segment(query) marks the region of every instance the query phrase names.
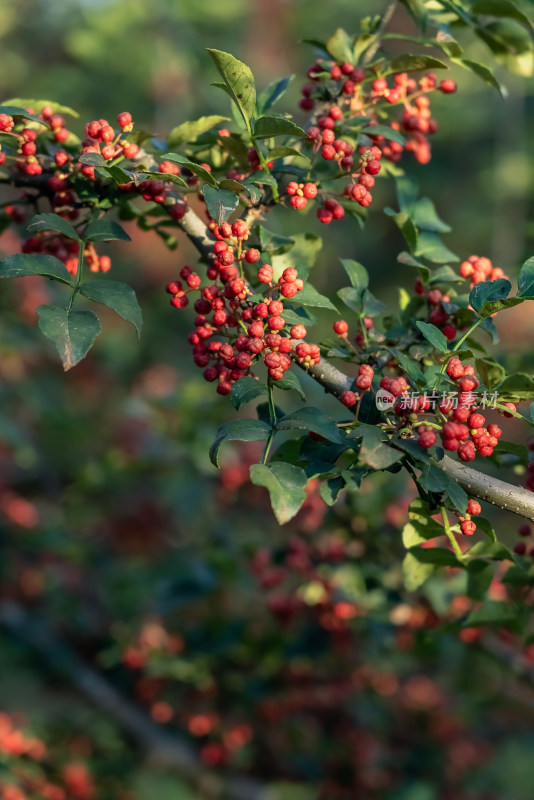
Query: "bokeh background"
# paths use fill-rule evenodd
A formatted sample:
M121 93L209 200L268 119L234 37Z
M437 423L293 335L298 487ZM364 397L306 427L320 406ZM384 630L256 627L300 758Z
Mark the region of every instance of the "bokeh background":
M263 494L245 484L254 449L228 449L221 475L210 464L206 454L219 424L234 413L202 380L185 341L193 313L171 310L163 285L196 256L184 241L171 253L155 235L129 228L134 244L107 248L114 260L113 277L135 286L146 321L140 345L126 323L109 315L91 356L65 377L37 329L34 310L49 289L34 281L0 288L0 568L2 598L22 600L50 632L144 708L147 716L200 746L205 766L249 772L271 787L275 800L367 798L390 800L526 800L532 797L532 693L509 672L467 649L452 624L462 608L450 609L450 586L438 582L415 604L403 596L401 575L393 560L412 488L383 478L329 512L313 490L297 521L281 531L269 517ZM297 99L314 50L300 41L343 27L351 31L362 13L377 13L381 4L364 0L151 0L0 0L0 98L49 98L78 109L81 118L68 124L79 134L85 121L130 110L138 126L161 137L180 122L209 113L229 113L225 96L209 84L218 79L205 47L231 51L252 67L258 87L290 73L298 74L281 106L302 122ZM534 252L533 83L496 67L510 94L506 101L466 71L454 70L459 94L432 100L439 127L430 165L409 168L453 230L445 243L462 258L484 254L514 278L523 260ZM55 764L86 763L98 787L85 797L196 800L210 796L211 786L193 789L178 774L144 765L136 743L70 687L64 651L43 659L11 632L0 628L0 711L19 713L20 725L45 741ZM414 276L395 261L404 244L382 207L396 204L392 185L381 180L364 234L348 218L334 226L320 226L313 216L276 212L273 223L282 234L310 229L324 237L314 284L328 294L343 285L338 258L355 258L369 268L372 291L387 302L396 303L398 285L410 286ZM532 369L534 318L526 304L500 317L498 355L513 369ZM275 566L296 570L284 598L261 585L250 566L259 548L273 549ZM332 581L352 611L320 620L321 580ZM11 782L12 761L0 757L0 786ZM0 237L0 251L10 253L18 244L9 230ZM436 640L431 632L441 615L452 631ZM492 56L474 42L470 57L484 61ZM411 21L400 9L396 24L411 33ZM508 439L526 438L526 432L510 425ZM327 404L315 387L306 385L312 399ZM514 530L515 522L503 515L500 523ZM313 561L312 572L297 559ZM293 596L305 610L291 608ZM346 554L342 569L335 554Z

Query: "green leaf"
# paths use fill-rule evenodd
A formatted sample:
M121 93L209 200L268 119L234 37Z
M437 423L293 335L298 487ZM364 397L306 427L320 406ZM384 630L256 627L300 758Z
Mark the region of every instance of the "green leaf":
M362 299L361 292L352 287L346 287L338 290L337 295L345 305L356 313L361 315L362 309Z
M391 216L401 232L411 252L415 252L418 244L418 232L414 222L406 212L396 212L389 208L385 208L384 213L389 216Z
M353 41L346 31L340 28L326 41L326 49L336 61L353 63Z
M358 262L348 259L340 259L342 265L346 272L353 287L361 292L368 288L369 282L369 276L365 267Z
M276 254L281 254L286 252L292 248L295 243L294 239L270 231L261 225L259 225L256 230L260 241L261 251Z
M525 261L521 268L518 280L518 296L527 297L534 297L534 256Z
M305 136L305 131L300 127L290 120L284 117L276 116L263 116L255 121L253 135L255 139L269 138L275 136L282 135Z
M211 115L209 116L204 116L194 121L187 121L172 129L167 138L167 144L169 148L179 148L181 145L194 142L200 135L208 131L213 127L229 119L230 118L218 115Z
M253 484L267 488L275 516L280 525L285 524L297 514L306 498L307 477L303 469L284 462L274 462L268 465L255 464L250 467L250 478Z
M472 612L465 621L465 627L471 627L482 626L495 624L500 625L515 621L518 617L518 609L511 603L489 600L484 603L482 607Z
M437 214L434 204L429 198L423 197L418 200L411 208L411 218L420 231L427 231L437 233L447 233L451 231L451 227L442 221Z
M438 567L447 566L456 567L461 566L460 563L453 552L445 548L438 547L432 548L426 548L419 546L411 548L409 552L420 562L424 564L431 564Z
M329 417L317 408L307 406L285 416L279 420L276 426L276 430L283 430L296 429L300 430L311 431L323 437L329 441L342 444L345 440L345 437L332 418Z
M79 118L79 113L69 107L53 101L16 98L12 98L4 101L3 105L11 105L25 108L26 107L31 107L37 115L39 114L45 106L49 106L55 114L64 114Z
M210 172L200 165L190 161L186 158L176 153L167 153L162 156L162 160L168 160L179 164L203 180L208 184L214 187L218 185L216 180ZM161 179L163 179L163 173L154 173Z
M294 390L298 392L304 403L306 401L306 397L299 379L294 373L288 371L282 379L273 382L273 386L285 391L290 390Z
M346 485L344 478L340 476L336 476L323 483L321 486L320 493L321 498L326 505L333 506L337 501L340 493Z
M240 410L242 406L259 396L267 394L267 386L255 378L249 377L242 377L235 381L232 386L230 396L231 401L236 411Z
M486 281L477 283L471 291L469 298L469 302L473 309L483 318L490 316L492 312L490 304L501 301L507 298L511 289L511 283L503 277L494 281Z
M309 158L299 151L292 147L284 146L278 146L269 151L267 155L267 161L269 161L288 156L297 156L304 159L308 162L311 160Z
M212 186L205 184L202 189L208 211L213 220L219 225L221 225L228 220L239 204L239 199L237 195L231 191L224 189L213 188Z
M137 180L141 179L142 180L148 179L149 180L163 180L167 182L171 182L174 184L184 188L188 188L188 184L181 176L170 173L164 173L157 171L138 170L140 171L133 173ZM111 172L117 168L105 167L106 171L113 176ZM186 165L182 162L179 162L184 166ZM204 168L199 167L200 171Z
M414 253L415 257L423 257L428 260L435 263L445 263L459 260L458 256L446 247L435 233L428 231L419 231L417 247Z
M380 136L402 145L406 145L406 139L400 132L386 125L377 124L363 128L360 132L368 136Z
M386 469L390 466L403 458L403 453L390 447L386 442L387 438L381 430L371 425L362 425L353 432L353 437L362 439L359 456L359 461L374 469L379 470Z
M303 289L297 293L294 298L291 298L291 302L302 306L326 308L332 310L337 311L335 306L326 296L322 295L310 284L306 283Z
M80 293L92 301L105 305L134 326L139 337L141 332L142 324L142 313L135 293L133 289L125 283L103 279L101 280L94 280L84 283L80 287Z
M448 353L448 343L446 338L440 330L435 325L416 320L416 326L421 332L427 341L431 343L435 349L442 353Z
M498 386L499 398L500 402L517 401L517 402L534 399L534 377L525 373L516 373L505 378Z
M26 111L25 108L15 105L9 105L4 103L0 105L0 114L5 114L9 116L16 117L20 116L25 119L29 119L39 123L45 127L49 127L47 122L42 120L36 115Z
M478 601L484 599L493 579L494 570L492 564L480 559L475 559L468 564L468 582L467 593L470 598Z
M249 131L251 131L251 120L255 112L256 104L256 92L253 74L249 67L230 54L216 49L208 49L208 52L215 63L224 81L228 92L239 109Z
M79 156L78 160L79 162L90 166L99 167L106 167L108 163L103 157L100 153L92 152L87 153L83 153Z
M507 96L507 92L505 88L497 79L491 69L482 63L463 58L452 58L451 61L469 70L478 77L485 83L497 89L503 98Z
M101 332L101 325L96 315L90 311L75 311L53 306L40 305L36 310L39 317L39 326L43 334L54 344L58 351L65 371L69 370L83 359L91 347L96 337Z
M482 357L475 360L476 369L482 381L488 390L492 391L504 378L506 374L504 367L492 359Z
M386 308L386 304L379 300L367 289L363 291L362 304L362 315L372 317L382 313Z
M531 33L515 20L507 18L502 18L487 25L475 28L476 33L487 45L491 49L496 60L504 65L513 72L525 77L530 77L534 69L534 50Z
M532 30L534 30L534 26L529 17L517 8L517 4L508 0L479 0L473 6L471 10L477 14L511 18L521 22Z
M430 69L448 69L447 65L442 61L432 56L421 54L405 54L393 59L390 64L387 73L394 73L409 72Z
M427 13L423 0L401 0L402 4L406 7L419 27L424 31L426 27Z
M76 241L81 241L74 227L67 221L58 215L53 213L42 213L34 216L27 227L33 233L34 231L47 230L57 231L67 237Z
M455 510L463 514L467 513L468 497L463 488L452 480L448 478L445 490L446 494Z
M74 286L71 277L64 264L60 260L53 256L49 255L29 254L18 253L3 259L0 263L0 278L4 278L8 279L29 276L41 276L49 278L71 286Z
M404 558L402 566L404 581L404 585L407 591L413 592L422 586L435 571L434 565L421 562L409 551Z
M224 423L219 429L209 452L209 457L214 466L219 467L219 462L218 457L220 448L223 443L227 441L259 441L268 439L271 428L266 422L260 420L246 419L234 420Z
M104 218L90 222L84 233L84 239L90 241L111 241L116 240L127 241L131 241L131 238L117 222L104 217Z
M257 101L257 106L259 114L261 114L267 111L283 96L292 80L294 79L295 75L290 75L286 77L272 82L259 94Z

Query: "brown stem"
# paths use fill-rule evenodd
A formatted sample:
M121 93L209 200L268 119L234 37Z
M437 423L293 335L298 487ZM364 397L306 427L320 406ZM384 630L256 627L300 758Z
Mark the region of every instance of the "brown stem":
M472 496L477 497L525 518L534 521L534 493L492 477L464 465L446 456L443 460L435 463ZM204 260L209 262L213 256L213 240L206 223L190 208L178 224L195 246ZM325 360L321 360L316 366L306 369L297 364L329 393L339 398L343 391L349 390L353 383L353 378L349 377ZM45 175L35 176L16 175L8 180L4 179L0 180L18 186L38 188L45 187L47 178Z

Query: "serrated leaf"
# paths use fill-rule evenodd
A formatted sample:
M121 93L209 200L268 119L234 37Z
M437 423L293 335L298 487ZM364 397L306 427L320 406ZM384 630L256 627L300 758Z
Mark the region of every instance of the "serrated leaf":
M277 422L276 430L288 430L293 429L311 431L323 437L329 441L342 444L345 438L333 419L324 414L323 412L316 408L307 406L285 416Z
M132 324L136 329L139 338L142 326L142 313L135 293L133 289L125 283L103 279L88 282L81 285L79 290L82 295L93 301L104 305L111 309L124 319Z
M67 237L76 241L81 241L74 227L67 221L58 215L53 213L42 213L34 216L28 225L28 230L34 231L47 230L56 231Z
M29 254L18 253L3 259L0 263L0 278L10 279L14 278L30 276L41 276L55 280L73 287L72 279L63 262L51 255Z
M117 222L116 222L105 217L100 219L91 221L84 232L84 240L89 241L112 241L116 240L125 241L131 241L131 237L126 232Z
M206 206L211 217L219 226L228 220L239 204L239 197L233 192L228 190L215 188L206 184L202 187L202 192L206 201Z
M91 347L96 337L101 332L101 325L96 315L90 311L75 311L53 306L41 305L36 310L39 317L39 326L42 332L55 346L59 353L65 371L69 370L83 359Z
M337 311L335 306L326 296L322 295L310 284L306 283L303 289L297 293L294 298L291 298L291 302L304 306L326 308L332 310Z
M261 116L254 124L253 134L255 139L259 139L268 138L280 135L305 136L305 131L299 126L290 120L284 117L274 116Z
M283 525L293 518L299 511L306 498L307 477L303 469L284 462L274 462L268 465L255 464L250 467L250 478L253 484L265 487L269 493L274 514L279 524Z
M426 340L430 342L436 350L442 353L448 353L448 343L446 338L442 332L433 324L420 321L416 321L416 326L421 332Z
M238 379L233 383L230 394L231 402L237 412L243 405L260 396L267 394L267 386L260 381L254 378L246 376Z
M473 309L483 317L490 316L491 310L488 314L488 304L502 301L508 297L511 289L511 282L503 278L500 278L494 281L486 281L477 283L470 292L469 299L469 303Z
M368 136L380 136L402 145L406 145L406 139L400 132L387 125L382 125L378 124L376 125L368 126L362 129L360 132Z
M214 466L219 467L218 457L220 448L225 441L259 441L267 439L271 430L271 426L262 420L246 419L241 420L234 420L224 423L219 429L209 452L209 457Z
M435 57L423 54L404 54L392 60L387 71L389 73L409 72L430 69L448 69L447 64Z
M294 373L288 371L285 373L284 378L273 382L273 386L285 391L290 390L294 390L298 392L304 403L306 401L306 397L299 379Z
M147 171L142 169L132 174L137 181L142 180L163 180L167 182L170 182L183 188L188 188L187 182L180 176L173 173L164 173L157 171ZM111 175L114 168L106 167L106 171ZM180 162L182 166L187 166L182 162Z
M179 125L172 129L167 138L167 144L169 148L177 148L184 144L193 142L202 134L208 131L213 127L229 119L228 117L218 115L202 116L194 121L187 121Z
M167 153L162 156L162 160L168 160L177 163L194 174L198 177L205 181L205 183L213 187L217 187L218 185L216 180L210 172L200 165L194 162L192 162L185 157L175 153ZM156 173L162 180L164 176L160 173Z
M90 166L99 167L103 167L107 166L107 162L100 153L94 152L90 152L86 153L82 153L78 159L79 162Z
M248 130L251 131L251 120L255 112L256 104L256 92L254 78L252 72L248 66L230 54L216 49L208 49L208 52L215 63L225 83L226 88L242 115Z

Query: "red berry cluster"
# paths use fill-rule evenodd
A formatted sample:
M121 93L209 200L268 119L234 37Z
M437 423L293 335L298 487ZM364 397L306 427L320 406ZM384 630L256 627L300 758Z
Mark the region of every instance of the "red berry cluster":
M473 255L461 264L460 269L460 273L462 277L471 279L471 288L480 282L493 281L502 278L509 278L500 267L493 267L491 260L486 257L481 257Z
M473 535L476 530L476 523L470 518L473 516L478 516L481 512L481 504L476 500L471 497L468 501L468 506L466 516L459 516L461 533L465 535Z
M133 128L132 115L128 112L121 112L116 119L120 130L116 131L105 119L94 120L86 124L85 128L86 136L82 143L82 153L98 153L108 162L121 156L130 159L136 158L139 148L137 144L121 137L131 132ZM90 179L95 179L94 167L82 163L80 168L83 175Z
M357 387L363 393L371 388L374 372L373 368L369 364L364 364L359 367L358 375L355 382ZM342 393L339 400L347 407L351 408L361 399L361 395L358 395L352 391L348 390Z
M453 341L457 334L457 330L454 323L454 318L445 308L443 304L450 302L450 296L443 294L438 288L430 288L427 292L419 276L415 281L414 290L415 294L426 298L429 309L428 321L440 329L448 341Z
M371 190L374 185L374 177L380 170L381 155L397 163L405 151L412 152L419 162L425 164L430 160L431 154L428 136L437 131L437 123L431 117L429 94L438 89L446 94L456 91L456 84L448 79L439 84L435 75L430 73L417 80L404 73L394 75L391 84L386 77L375 78L363 68L347 62L339 63L319 59L306 72L311 82L303 87L300 105L303 110L312 111L320 103L316 118L307 131L307 141L313 144L313 154L319 154L327 161L336 161L341 172L345 172L353 179L344 189L344 197L366 207L372 202ZM402 143L374 133L365 134L372 145L360 146L358 168L354 170L353 146L350 128L344 128L344 124L359 117L365 118L365 125L387 124L395 131L401 132L406 141ZM325 93L323 84L328 81L330 97L332 80L337 82L335 102L325 106ZM319 217L325 223L342 217L344 213L332 214L333 209L325 205ZM392 118L391 109L397 105L402 106L402 113ZM342 136L347 129L348 141Z
M183 267L180 273L181 280L173 281L166 288L172 295L171 304L179 309L188 305L190 292L199 290L200 296L195 302L195 329L187 338L193 349L194 362L204 369L204 377L208 382L217 381L217 393L224 395L230 393L233 382L246 375L253 375L251 370L260 355L271 379L279 381L290 367L291 356L307 368L320 360L319 346L301 341L294 347L292 340L303 340L307 333L305 325L297 324L290 327L282 316L284 309L283 298L292 299L304 286L295 268L289 267L284 270L278 281L274 281L272 265L262 263L256 271L255 277L263 295L260 300L250 301L252 294L245 272L246 267L260 262L261 254L259 249L243 247L251 232L244 220L238 220L231 224L227 222L219 226L212 221L210 226L216 238L213 247L213 258L207 270L207 278L215 283L203 286L201 277L188 266Z
M26 174L33 176L41 174L43 170L43 165L49 161L48 149L44 147L44 135L58 144L64 143L69 139L70 133L65 126L65 120L60 114L56 114L50 106L45 105L37 116L32 108L25 109L28 113L38 117L42 122L34 121L30 122L26 120L22 123L15 124L13 118L5 114L0 114L0 131L13 137L16 143L17 155L13 156L17 170ZM6 163L7 155L0 147L0 164ZM42 137L42 143L39 144L38 135ZM37 153L40 145L43 153Z
M302 209L307 205L308 200L313 199L317 196L317 186L313 183L309 182L305 184L299 184L292 180L287 187L287 192L290 197L290 203L293 208Z

